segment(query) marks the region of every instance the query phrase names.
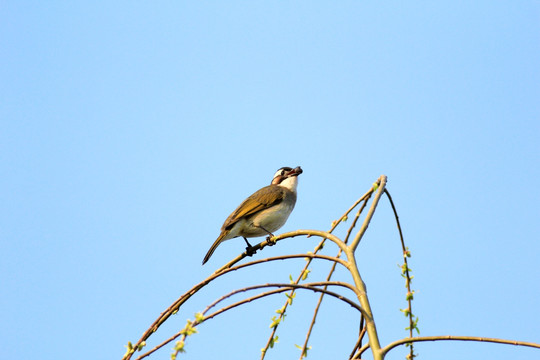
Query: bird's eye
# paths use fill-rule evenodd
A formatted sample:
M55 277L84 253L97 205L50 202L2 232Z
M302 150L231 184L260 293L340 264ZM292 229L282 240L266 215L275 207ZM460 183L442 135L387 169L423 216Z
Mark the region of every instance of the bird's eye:
M283 176L285 174L285 170L282 170L281 172L281 176Z

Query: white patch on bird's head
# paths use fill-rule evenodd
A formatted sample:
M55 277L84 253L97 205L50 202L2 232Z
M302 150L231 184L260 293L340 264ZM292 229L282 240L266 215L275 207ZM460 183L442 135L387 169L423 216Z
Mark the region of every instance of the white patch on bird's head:
M273 178L272 179L272 184L276 184L276 185L283 181L287 176L288 173L291 172L292 168L285 166L280 169L275 173Z
M271 184L278 185L288 188L292 191L296 192L296 189L298 181L297 176L301 174L303 170L299 167L295 168L285 167L281 167L275 174L271 183Z

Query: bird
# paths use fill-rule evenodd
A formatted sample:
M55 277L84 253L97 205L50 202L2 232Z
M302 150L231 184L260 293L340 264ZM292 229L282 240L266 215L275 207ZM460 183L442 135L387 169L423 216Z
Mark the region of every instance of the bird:
M271 184L260 189L247 198L231 213L222 226L220 234L208 251L202 262L203 265L207 262L219 245L224 241L241 236L245 241L247 245L247 254L251 256L254 253L252 247L246 238L260 237L268 234L268 238L275 236L272 234L283 226L294 208L297 197L297 191L298 177L303 171L299 165L295 168L287 167L283 167L277 170L272 179Z

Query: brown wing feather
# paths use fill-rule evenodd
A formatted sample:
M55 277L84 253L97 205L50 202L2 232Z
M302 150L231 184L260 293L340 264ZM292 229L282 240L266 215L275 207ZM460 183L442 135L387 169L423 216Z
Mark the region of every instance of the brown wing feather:
M241 205L228 217L222 227L222 231L231 227L240 219L251 215L280 203L284 199L286 190L282 187L277 185L270 185L262 188L243 201Z

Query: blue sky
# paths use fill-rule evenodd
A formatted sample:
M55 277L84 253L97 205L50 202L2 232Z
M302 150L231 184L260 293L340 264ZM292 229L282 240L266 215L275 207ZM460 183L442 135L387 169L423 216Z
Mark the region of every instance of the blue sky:
M199 265L228 214L248 195L268 183L278 167L302 165L297 206L283 230L326 229L382 174L386 174L412 257L414 305L422 335L472 335L540 342L539 202L540 108L540 4L534 1L449 1L404 3L203 1L181 2L3 3L0 7L0 155L0 270L2 274L0 304L2 358L11 359L45 358L120 359L127 341L136 341L157 316L181 294L245 248L241 238L222 244L205 267ZM357 255L378 324L382 345L406 336L406 322L399 309L405 307L403 282L396 264L401 261L399 240L388 202L383 199ZM278 295L204 324L188 343L185 358L256 359L269 334L270 319L285 299ZM347 358L357 331L356 313L336 301L325 300L313 337L309 359ZM303 266L303 260L278 263L230 276L198 295L155 338L164 338L184 326L185 320L227 291L254 283L285 282ZM421 359L509 359L538 358L538 351L507 346L465 343L426 343L416 346ZM280 333L280 342L266 359L297 358L315 301L311 294L300 293ZM295 237L254 257L312 251L316 240ZM325 278L327 263L313 266L310 280ZM392 352L386 359L404 359L405 348ZM155 358L169 358L170 346Z

